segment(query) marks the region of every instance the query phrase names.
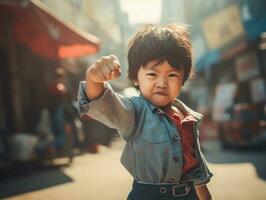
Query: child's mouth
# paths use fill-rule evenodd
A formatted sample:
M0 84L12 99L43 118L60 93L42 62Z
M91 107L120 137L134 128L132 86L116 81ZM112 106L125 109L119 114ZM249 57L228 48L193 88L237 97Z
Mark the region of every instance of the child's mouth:
M167 96L167 93L163 92L155 92L156 95Z

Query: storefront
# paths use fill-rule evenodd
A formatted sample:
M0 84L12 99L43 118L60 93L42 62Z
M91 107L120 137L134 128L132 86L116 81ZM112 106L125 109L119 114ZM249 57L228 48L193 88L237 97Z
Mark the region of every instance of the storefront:
M208 17L203 20L202 27L208 50L198 61L196 65L201 72L206 83L205 85L208 89L207 99L209 99L208 108L212 114L212 118L219 126L219 132L220 138L224 146L235 146L266 145L266 139L265 115L266 92L265 67L265 40L266 24L265 18L251 18L244 22L240 10L240 6L236 4L232 4L213 15Z
M224 146L233 146L262 145L266 143L265 126L266 81L264 72L263 71L263 64L259 58L261 52L253 42L246 48L229 59L221 62L214 67L213 70L214 77L217 77L213 80L214 94L214 100L212 114L215 121L220 124L220 135Z
M47 106L46 103L47 97L46 93L48 84L52 80L57 68L61 66L61 61L65 59L81 57L97 53L100 48L98 38L94 36L76 29L57 18L54 13L39 1L34 0L22 1L10 0L10 1L0 1L0 62L1 66L0 73L0 134L1 142L16 133L27 133L34 134L42 109Z
M5 76L4 87L8 88L5 96L9 96L7 100L1 100L4 102L10 102L10 107L7 111L12 113L12 117L7 117L8 121L13 121L13 124L8 127L14 127L13 131L22 131L25 126L23 120L24 119L22 107L26 101L21 99L32 99L23 92L23 87L28 88L35 86L40 86L39 82L45 83L46 73L49 75L49 68L53 68L59 67L60 60L64 59L73 58L93 54L99 51L99 43L98 38L75 29L64 23L59 19L39 1L32 0L28 1L4 1L0 3L0 13L1 21L0 26L1 50L3 53L1 58L3 74ZM30 95L41 96L38 94L34 94L30 93Z

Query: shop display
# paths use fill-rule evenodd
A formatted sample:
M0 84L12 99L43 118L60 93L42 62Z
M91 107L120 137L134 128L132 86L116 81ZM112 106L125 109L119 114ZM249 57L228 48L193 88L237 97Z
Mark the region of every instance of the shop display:
M213 119L218 122L220 122L224 121L226 116L225 117L226 109L227 109L233 105L234 96L236 91L237 87L236 83L224 83L226 84L221 84L217 85L214 99L213 110Z
M236 72L237 80L241 81L245 81L249 79L258 75L259 75L259 69L257 59L255 53L251 52L247 52L249 53L242 54L238 57L236 58L235 63L235 68Z
M262 78L258 78L250 82L251 96L253 104L254 103L260 103L266 101L266 84L265 80L262 79Z

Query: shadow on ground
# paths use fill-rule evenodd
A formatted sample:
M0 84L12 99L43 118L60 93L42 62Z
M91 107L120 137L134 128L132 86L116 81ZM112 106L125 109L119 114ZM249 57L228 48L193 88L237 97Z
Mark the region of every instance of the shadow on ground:
M205 146L204 151L203 151L207 161L211 163L218 164L224 164L245 163L252 163L254 166L256 170L258 177L266 181L266 149L264 148L257 148L248 149L250 148L236 149L222 149L220 143L218 142L209 142L203 145Z
M61 165L55 166L51 165L47 166L41 165L36 164L20 164L12 165L9 169L1 170L0 185L0 199L9 197L28 192L39 190L57 185L74 181L60 169L66 165Z

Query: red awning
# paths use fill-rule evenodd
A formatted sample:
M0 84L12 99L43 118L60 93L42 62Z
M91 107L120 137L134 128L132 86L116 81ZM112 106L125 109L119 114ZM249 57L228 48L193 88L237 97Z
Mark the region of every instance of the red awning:
M6 27L10 27L15 41L26 46L31 49L33 53L37 54L46 58L57 59L74 58L87 55L94 54L99 51L99 39L92 35L81 31L63 22L55 16L56 15L41 2L37 0L22 1L14 0L7 0L5 1L0 1L0 38L5 36L4 35Z

